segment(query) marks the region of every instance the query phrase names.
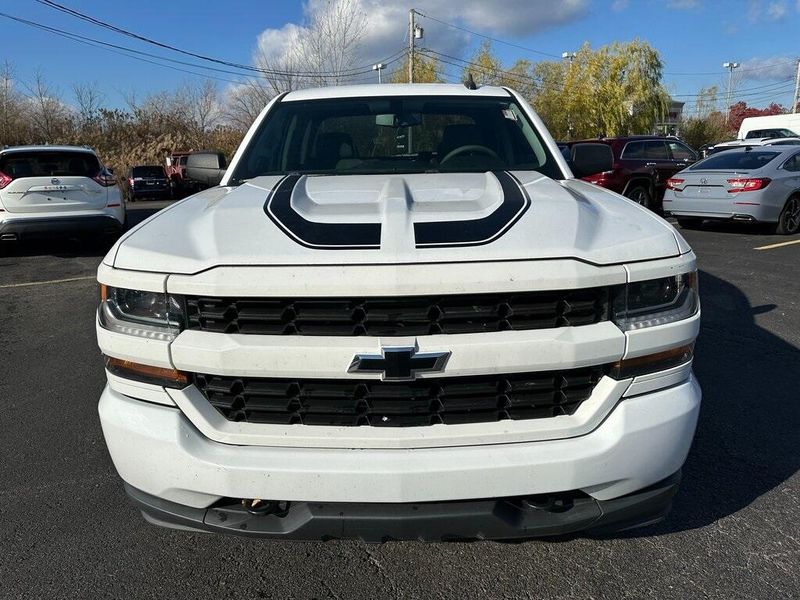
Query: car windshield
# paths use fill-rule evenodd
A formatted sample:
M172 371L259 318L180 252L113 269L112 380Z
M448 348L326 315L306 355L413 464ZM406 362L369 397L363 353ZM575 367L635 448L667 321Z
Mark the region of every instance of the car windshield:
M138 166L132 168L132 177L161 178L165 177L164 171L162 167L158 166Z
M30 151L10 152L0 157L0 171L13 179L26 177L57 176L79 176L94 177L100 172L100 165L95 155L89 152L75 151Z
M781 153L780 152L752 150L741 151L730 150L712 156L693 165L689 170L756 170L766 165Z
M301 174L383 174L439 172L482 172L496 170L535 170L556 179L563 175L543 141L519 106L507 98L419 97L377 97L288 102L278 104L268 115L248 146L233 175L234 181L243 181L260 175Z
M797 134L790 130L783 128L776 128L772 129L754 130L747 132L746 139L772 137L776 138L779 137L789 137L794 136Z

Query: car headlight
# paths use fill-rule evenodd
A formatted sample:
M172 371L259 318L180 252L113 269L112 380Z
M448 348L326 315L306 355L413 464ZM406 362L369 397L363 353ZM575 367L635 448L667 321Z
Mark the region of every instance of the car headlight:
M635 330L669 323L689 318L697 312L699 304L697 273L693 271L674 276L629 283L616 289L613 306L614 322L624 331Z
M181 298L166 293L135 290L101 285L101 304L99 312L100 325L109 331L164 341L172 341L181 330L184 320L184 315Z

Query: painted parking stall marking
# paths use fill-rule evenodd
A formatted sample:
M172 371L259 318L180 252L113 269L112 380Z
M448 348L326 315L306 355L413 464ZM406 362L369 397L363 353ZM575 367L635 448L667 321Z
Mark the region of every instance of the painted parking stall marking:
M758 250L766 250L778 248L787 246L791 245L800 244L800 238L795 240L788 241L757 247L753 249Z

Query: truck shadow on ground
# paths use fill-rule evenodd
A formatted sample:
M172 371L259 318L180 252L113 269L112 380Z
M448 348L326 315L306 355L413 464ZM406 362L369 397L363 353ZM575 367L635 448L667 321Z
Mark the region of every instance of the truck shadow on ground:
M695 355L694 370L703 388L703 401L694 444L683 470L683 482L667 521L655 526L630 531L620 537L635 537L667 534L707 526L748 506L761 496L790 479L800 469L800 453L797 446L800 427L800 349L756 324L755 316L781 308L774 305L753 306L738 288L706 272L701 272L700 283L703 318Z

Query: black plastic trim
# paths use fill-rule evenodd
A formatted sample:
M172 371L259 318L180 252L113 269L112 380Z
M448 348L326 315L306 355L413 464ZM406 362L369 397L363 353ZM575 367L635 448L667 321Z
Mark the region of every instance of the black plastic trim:
M29 236L61 234L96 233L120 233L123 229L122 224L114 217L110 215L102 215L75 217L15 218L9 213L5 220L0 223L0 234L16 234L19 240Z
M660 482L626 496L605 501L598 501L580 492L568 492L529 498L509 498L402 504L297 502L284 502L280 511L270 514L252 514L235 501L205 509L188 507L161 499L125 484L126 493L148 521L166 527L286 540L360 539L369 542L381 542L394 540L459 541L482 539L525 539L569 534L584 531L591 535L605 535L659 522L666 517L679 486L679 471Z

